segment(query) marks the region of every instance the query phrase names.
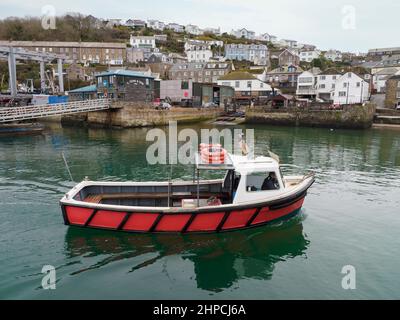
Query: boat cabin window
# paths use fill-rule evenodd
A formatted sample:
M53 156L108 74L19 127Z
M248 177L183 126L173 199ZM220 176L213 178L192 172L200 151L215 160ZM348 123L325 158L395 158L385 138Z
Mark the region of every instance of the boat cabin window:
M248 175L247 174L246 185L246 191L249 192L255 192L275 190L279 190L281 188L280 187L277 175L275 172L267 172L269 173L261 172L256 172Z

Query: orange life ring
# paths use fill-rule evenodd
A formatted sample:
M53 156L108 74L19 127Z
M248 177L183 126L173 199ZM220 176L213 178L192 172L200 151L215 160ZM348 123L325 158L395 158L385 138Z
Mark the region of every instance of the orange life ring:
M200 153L202 161L206 163L219 164L225 163L225 159L227 155L227 151L219 144L201 144L200 147Z

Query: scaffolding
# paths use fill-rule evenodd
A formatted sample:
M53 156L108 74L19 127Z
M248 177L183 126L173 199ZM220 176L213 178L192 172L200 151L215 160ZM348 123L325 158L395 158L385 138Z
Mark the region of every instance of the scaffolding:
M65 57L61 55L43 52L30 51L20 48L9 46L11 47L0 46L0 59L8 60L9 78L9 84L12 97L16 97L18 93L17 88L16 60L31 61L36 61L40 63L40 76L41 90L43 93L46 89L46 83L45 64L57 60L58 70L59 90L62 94L64 92L63 69L63 62L65 59Z

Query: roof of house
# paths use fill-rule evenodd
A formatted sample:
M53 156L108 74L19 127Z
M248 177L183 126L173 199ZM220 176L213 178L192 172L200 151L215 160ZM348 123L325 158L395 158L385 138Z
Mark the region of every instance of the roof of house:
M234 71L219 78L219 80L253 80L258 79L250 73L249 72L239 71Z
M399 70L395 68L385 68L381 70L374 74L377 75L392 75L396 74Z
M392 76L388 79L391 80L400 80L400 75L395 75L393 76Z
M20 46L23 47L27 46L32 47L76 47L99 48L119 48L124 49L128 46L124 43L120 43L114 42L113 43L107 42L75 42L53 41L12 41L0 40L0 46L11 46L16 47Z
M297 66L290 65L288 66L282 66L272 70L267 73L268 74L276 74L293 73L302 73L304 71L301 67ZM291 67L295 67L296 70L294 71L289 71L290 66Z
M322 72L320 68L316 67L314 67L308 70L306 70L314 75L318 75L322 73L320 72Z
M321 75L340 75L344 73L342 72L341 72L334 68L331 68L327 69L324 71L319 74Z
M154 77L152 76L147 75L142 72L128 70L118 69L120 70L115 70L103 72L96 75L96 77L109 76L122 76L133 77L150 78L154 79Z
M293 55L299 57L296 53L289 49L286 49L282 51L279 55L279 58L284 52L288 52Z
M78 93L93 92L97 92L97 88L96 85L91 85L83 87L68 91L70 93Z

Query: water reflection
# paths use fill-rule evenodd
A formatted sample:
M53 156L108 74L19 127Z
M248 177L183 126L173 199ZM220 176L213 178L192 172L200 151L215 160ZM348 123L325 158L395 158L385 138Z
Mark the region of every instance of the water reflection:
M129 271L129 273L149 266L168 256L176 255L193 263L197 288L213 292L217 292L230 288L239 280L243 278L250 278L267 280L271 278L277 262L287 260L299 256L304 256L310 243L303 231L302 217L299 216L278 226L270 226L237 232L209 235L140 235L90 230L84 230L72 227L68 229L66 236L66 250L68 259L79 258L100 257L95 264L77 271L72 275L102 267L123 259L130 259L136 262ZM137 263L138 258L142 258L139 264Z

